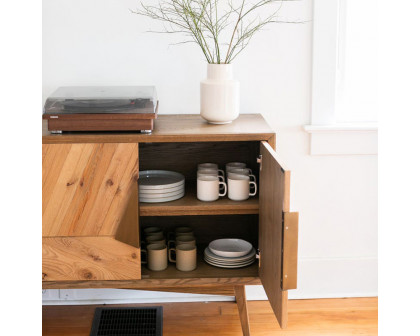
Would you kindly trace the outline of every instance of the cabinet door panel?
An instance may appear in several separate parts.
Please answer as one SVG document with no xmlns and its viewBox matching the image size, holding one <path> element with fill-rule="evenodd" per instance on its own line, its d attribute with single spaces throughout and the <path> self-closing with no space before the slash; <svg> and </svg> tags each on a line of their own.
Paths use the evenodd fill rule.
<svg viewBox="0 0 420 336">
<path fill-rule="evenodd" d="M 140 254 L 139 249 L 116 240 L 112 237 L 44 237 L 42 240 L 42 250 L 43 256 L 42 277 L 43 281 L 65 281 L 72 280 L 76 281 L 91 280 L 121 280 L 140 279 Z"/>
<path fill-rule="evenodd" d="M 43 153 L 43 277 L 43 281 L 117 280 L 140 279 L 141 271 L 139 245 L 138 202 L 138 145 L 134 144 L 108 143 L 110 144 L 43 144 Z"/>
<path fill-rule="evenodd" d="M 137 184 L 138 174 L 138 153 L 137 144 L 112 144 L 43 144 L 43 236 L 82 236 L 115 235 L 128 203 L 133 184 Z"/>
<path fill-rule="evenodd" d="M 263 286 L 275 314 L 281 326 L 284 327 L 286 323 L 283 308 L 284 303 L 287 298 L 287 292 L 282 291 L 282 259 L 283 237 L 283 213 L 285 206 L 288 206 L 289 201 L 288 189 L 289 191 L 289 172 L 284 170 L 280 163 L 277 155 L 268 143 L 262 142 L 260 146 L 261 162 L 260 167 L 259 208 L 259 239 L 260 261 L 259 275 Z"/>
</svg>

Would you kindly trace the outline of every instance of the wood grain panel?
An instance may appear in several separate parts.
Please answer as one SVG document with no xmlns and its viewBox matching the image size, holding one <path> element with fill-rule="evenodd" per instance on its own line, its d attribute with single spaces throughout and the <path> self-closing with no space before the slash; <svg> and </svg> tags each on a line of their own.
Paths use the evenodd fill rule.
<svg viewBox="0 0 420 336">
<path fill-rule="evenodd" d="M 168 288 L 173 287 L 174 289 L 195 288 L 199 289 L 202 287 L 213 287 L 243 285 L 261 285 L 260 279 L 257 275 L 258 272 L 255 267 L 251 272 L 236 274 L 237 275 L 231 273 L 228 277 L 225 277 L 225 273 L 223 269 L 219 269 L 218 273 L 212 273 L 216 277 L 206 278 L 193 278 L 189 277 L 183 278 L 162 279 L 158 278 L 143 278 L 140 280 L 82 280 L 76 281 L 72 280 L 48 281 L 42 281 L 42 289 L 71 289 L 94 288 L 117 288 L 121 289 L 158 290 L 161 288 Z"/>
<path fill-rule="evenodd" d="M 138 161 L 137 144 L 63 144 L 47 145 L 43 144 L 43 236 L 81 236 L 114 235 L 126 210 L 133 185 L 137 185 L 138 173 Z"/>
<path fill-rule="evenodd" d="M 64 280 L 68 281 L 89 280 L 121 280 L 140 279 L 140 254 L 139 249 L 118 241 L 111 237 L 43 237 L 42 242 L 43 264 L 43 281 L 57 281 Z"/>
<path fill-rule="evenodd" d="M 268 143 L 262 142 L 260 148 L 260 152 L 262 156 L 262 160 L 260 172 L 260 195 L 259 199 L 260 203 L 259 232 L 260 266 L 259 272 L 262 284 L 275 314 L 281 326 L 284 326 L 284 311 L 286 308 L 282 303 L 286 302 L 282 298 L 284 294 L 281 289 L 282 271 L 282 248 L 283 226 L 283 213 L 285 186 L 285 173 L 278 159 L 277 155 Z"/>
<path fill-rule="evenodd" d="M 217 125 L 209 124 L 198 115 L 159 115 L 155 122 L 153 133 L 149 135 L 132 132 L 126 132 L 122 133 L 114 132 L 83 132 L 56 134 L 51 134 L 47 129 L 47 121 L 43 119 L 43 135 L 42 139 L 43 143 L 140 143 L 163 142 L 180 142 L 235 141 L 257 141 L 270 139 L 274 133 L 260 114 L 241 114 L 236 120 L 229 124 L 221 125 Z"/>
<path fill-rule="evenodd" d="M 48 119 L 48 130 L 51 131 L 120 131 L 122 130 L 129 131 L 153 130 L 153 119 L 148 120 L 144 119 L 118 120 L 108 120 L 104 119 L 100 120 L 88 119 L 87 120 L 83 119 L 78 120 L 74 119 L 68 119 L 66 120 L 60 116 L 60 119 Z"/>
<path fill-rule="evenodd" d="M 118 226 L 117 230 L 115 234 L 115 239 L 135 247 L 140 247 L 139 221 L 138 202 L 138 185 L 133 183 L 131 187 L 130 195 L 127 204 L 126 210 Z"/>
<path fill-rule="evenodd" d="M 283 251 L 283 259 L 282 282 L 282 290 L 297 289 L 297 275 L 298 253 L 298 212 L 284 212 Z"/>
<path fill-rule="evenodd" d="M 195 294 L 223 295 L 226 296 L 235 296 L 234 290 L 234 286 L 200 286 L 198 287 L 153 287 L 155 288 L 145 287 L 140 290 L 152 291 L 167 292 Z"/>
</svg>

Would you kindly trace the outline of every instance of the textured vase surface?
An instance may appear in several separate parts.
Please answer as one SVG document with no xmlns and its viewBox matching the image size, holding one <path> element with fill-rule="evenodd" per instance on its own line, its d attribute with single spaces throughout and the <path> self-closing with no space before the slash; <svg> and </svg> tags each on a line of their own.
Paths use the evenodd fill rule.
<svg viewBox="0 0 420 336">
<path fill-rule="evenodd" d="M 215 124 L 225 124 L 230 123 L 239 116 L 239 82 L 233 79 L 232 64 L 207 64 L 207 78 L 201 81 L 200 86 L 200 113 L 202 117 L 210 123 Z"/>
</svg>

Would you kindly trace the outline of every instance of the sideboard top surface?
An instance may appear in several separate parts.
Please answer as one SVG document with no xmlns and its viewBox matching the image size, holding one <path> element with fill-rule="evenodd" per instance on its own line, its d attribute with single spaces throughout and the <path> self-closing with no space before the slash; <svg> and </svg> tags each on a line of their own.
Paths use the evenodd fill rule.
<svg viewBox="0 0 420 336">
<path fill-rule="evenodd" d="M 197 114 L 185 114 L 183 115 L 159 115 L 155 122 L 155 128 L 151 134 L 144 134 L 133 132 L 68 132 L 61 134 L 51 134 L 47 129 L 47 121 L 43 119 L 43 131 L 42 142 L 46 144 L 63 143 L 133 143 L 156 142 L 197 142 L 220 141 L 255 141 L 268 140 L 275 134 L 268 125 L 261 114 L 241 114 L 236 120 L 229 124 L 221 125 L 215 125 L 209 124 Z"/>
</svg>

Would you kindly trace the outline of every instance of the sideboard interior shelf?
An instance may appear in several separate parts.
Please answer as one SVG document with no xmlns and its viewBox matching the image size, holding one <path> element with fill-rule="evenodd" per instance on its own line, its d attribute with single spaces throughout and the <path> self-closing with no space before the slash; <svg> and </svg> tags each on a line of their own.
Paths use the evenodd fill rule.
<svg viewBox="0 0 420 336">
<path fill-rule="evenodd" d="M 189 182 L 190 186 L 187 187 L 185 196 L 179 200 L 163 203 L 139 203 L 139 212 L 140 216 L 177 216 L 200 215 L 218 215 L 251 214 L 258 214 L 259 210 L 259 204 L 258 197 L 252 197 L 245 201 L 233 201 L 225 196 L 214 202 L 204 202 L 197 199 L 195 189 L 190 185 L 193 183 Z"/>
<path fill-rule="evenodd" d="M 235 278 L 244 277 L 258 277 L 258 264 L 257 262 L 250 266 L 236 269 L 232 269 L 218 268 L 210 265 L 205 262 L 199 253 L 197 260 L 197 267 L 194 271 L 188 272 L 183 272 L 177 270 L 174 264 L 169 264 L 167 269 L 163 271 L 151 271 L 146 267 L 142 267 L 142 279 L 181 279 L 204 278 L 224 278 L 237 277 Z"/>
</svg>

